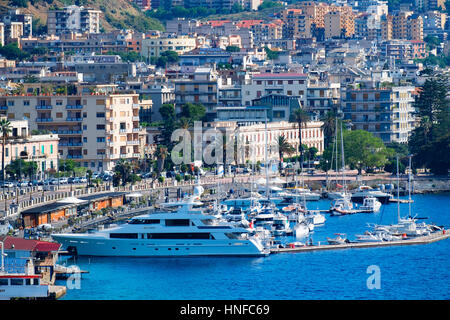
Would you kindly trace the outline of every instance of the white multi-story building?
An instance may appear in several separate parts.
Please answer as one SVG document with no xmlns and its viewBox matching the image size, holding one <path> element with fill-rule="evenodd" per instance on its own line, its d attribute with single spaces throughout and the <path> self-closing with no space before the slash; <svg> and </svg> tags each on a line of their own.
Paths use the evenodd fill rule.
<svg viewBox="0 0 450 320">
<path fill-rule="evenodd" d="M 59 10 L 49 10 L 47 20 L 48 34 L 55 35 L 59 35 L 66 32 L 83 33 L 100 33 L 100 17 L 101 11 L 93 9 L 72 5 Z"/>
<path fill-rule="evenodd" d="M 296 97 L 301 101 L 302 105 L 306 105 L 307 74 L 299 73 L 264 73 L 253 75 L 252 79 L 247 83 L 242 85 L 242 105 L 246 105 L 248 106 L 252 104 L 252 100 L 271 94 L 283 95 L 291 97 Z"/>
<path fill-rule="evenodd" d="M 138 94 L 87 93 L 72 95 L 61 95 L 39 94 L 0 96 L 0 105 L 2 110 L 10 120 L 17 119 L 29 119 L 30 129 L 46 130 L 59 135 L 59 154 L 62 159 L 72 159 L 78 162 L 94 171 L 110 170 L 119 159 L 137 159 L 141 157 L 144 141 L 144 133 L 139 123 L 139 111 L 140 107 Z"/>
<path fill-rule="evenodd" d="M 284 136 L 289 144 L 293 146 L 295 150 L 298 150 L 299 144 L 299 132 L 297 124 L 285 121 L 273 122 L 267 123 L 267 133 L 265 123 L 239 123 L 231 121 L 219 122 L 210 123 L 210 127 L 214 127 L 222 131 L 232 135 L 239 141 L 239 145 L 242 149 L 239 156 L 244 158 L 239 160 L 244 164 L 247 160 L 253 162 L 265 162 L 266 138 L 267 134 L 267 140 L 268 158 L 278 159 L 277 144 L 277 140 L 279 136 Z M 309 148 L 313 147 L 317 148 L 319 155 L 324 151 L 324 137 L 322 128 L 323 122 L 317 121 L 309 121 L 301 130 L 301 142 Z"/>
</svg>

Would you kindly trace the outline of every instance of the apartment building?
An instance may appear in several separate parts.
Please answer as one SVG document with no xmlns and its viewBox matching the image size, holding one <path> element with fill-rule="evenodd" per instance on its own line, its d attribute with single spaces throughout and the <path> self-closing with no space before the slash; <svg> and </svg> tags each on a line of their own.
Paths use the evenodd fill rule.
<svg viewBox="0 0 450 320">
<path fill-rule="evenodd" d="M 194 73 L 192 79 L 184 79 L 174 80 L 175 88 L 175 102 L 177 106 L 180 107 L 184 104 L 189 103 L 194 103 L 202 104 L 206 109 L 207 118 L 213 119 L 215 115 L 218 102 L 218 91 L 219 81 L 217 73 L 210 68 L 197 68 Z M 177 110 L 178 112 L 181 111 L 178 107 Z"/>
<path fill-rule="evenodd" d="M 196 38 L 185 36 L 174 36 L 162 37 L 157 36 L 148 38 L 142 40 L 141 55 L 147 58 L 155 57 L 159 57 L 162 52 L 169 51 L 175 51 L 179 55 L 183 54 L 192 50 L 197 47 L 197 42 Z"/>
<path fill-rule="evenodd" d="M 242 85 L 242 105 L 250 106 L 253 100 L 267 95 L 274 94 L 283 95 L 291 97 L 296 97 L 300 100 L 302 105 L 306 105 L 306 98 L 307 76 L 306 74 L 298 73 L 262 73 L 253 75 L 252 79 L 246 83 Z"/>
<path fill-rule="evenodd" d="M 308 38 L 312 37 L 312 17 L 303 13 L 302 9 L 286 9 L 281 12 L 281 19 L 284 23 L 282 29 L 283 34 L 283 38 L 287 39 Z"/>
<path fill-rule="evenodd" d="M 72 5 L 58 10 L 49 10 L 47 20 L 48 34 L 53 35 L 59 35 L 63 33 L 73 32 L 78 33 L 100 33 L 100 17 L 101 11 L 81 6 Z"/>
<path fill-rule="evenodd" d="M 120 158 L 131 159 L 137 159 L 141 156 L 143 131 L 139 124 L 139 113 L 140 107 L 138 94 L 105 93 L 85 88 L 77 91 L 81 94 L 69 95 L 51 95 L 46 93 L 4 96 L 0 97 L 0 105 L 9 120 L 22 119 L 29 119 L 30 129 L 45 130 L 59 135 L 59 154 L 61 159 L 72 159 L 95 171 L 110 170 Z"/>
<path fill-rule="evenodd" d="M 399 39 L 412 40 L 423 40 L 423 19 L 420 15 L 414 14 L 410 11 L 402 11 L 394 15 L 389 15 L 381 20 L 382 36 L 383 40 Z"/>
<path fill-rule="evenodd" d="M 414 128 L 415 119 L 414 114 L 415 109 L 413 108 L 415 87 L 411 87 L 407 86 L 403 87 L 380 88 L 374 88 L 369 85 L 361 85 L 363 88 L 352 89 L 347 88 L 345 97 L 343 103 L 343 108 L 345 119 L 350 119 L 355 130 L 359 129 L 369 131 L 387 143 L 392 142 L 407 143 L 409 135 Z"/>
<path fill-rule="evenodd" d="M 6 14 L 2 17 L 2 21 L 8 31 L 12 26 L 17 25 L 21 25 L 21 27 L 15 27 L 16 30 L 21 28 L 21 36 L 26 37 L 32 37 L 32 15 L 30 14 L 22 13 L 20 9 L 12 9 Z M 17 39 L 17 36 L 13 37 Z"/>
</svg>

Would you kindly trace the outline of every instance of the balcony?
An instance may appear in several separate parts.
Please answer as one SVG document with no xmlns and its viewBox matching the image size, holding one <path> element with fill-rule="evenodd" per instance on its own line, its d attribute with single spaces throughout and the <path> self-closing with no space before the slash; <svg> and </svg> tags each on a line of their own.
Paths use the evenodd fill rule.
<svg viewBox="0 0 450 320">
<path fill-rule="evenodd" d="M 142 129 L 141 127 L 137 128 L 133 128 L 132 131 L 134 133 L 139 133 L 143 130 Z"/>
<path fill-rule="evenodd" d="M 66 117 L 66 121 L 73 122 L 82 122 L 82 118 L 72 118 L 68 117 L 67 119 Z"/>
<path fill-rule="evenodd" d="M 0 110 L 8 110 L 8 106 L 5 105 L 1 105 L 3 106 L 0 106 Z"/>
<path fill-rule="evenodd" d="M 127 154 L 125 153 L 122 154 L 121 152 L 120 157 L 121 158 L 127 158 Z"/>
<path fill-rule="evenodd" d="M 139 145 L 140 141 L 139 143 L 139 140 L 129 140 L 128 142 L 127 140 L 127 145 Z"/>
<path fill-rule="evenodd" d="M 42 123 L 45 122 L 51 122 L 54 120 L 51 118 L 36 118 L 36 122 Z"/>
<path fill-rule="evenodd" d="M 84 107 L 81 105 L 68 105 L 67 104 L 66 109 L 81 109 Z"/>
<path fill-rule="evenodd" d="M 110 122 L 112 122 L 116 119 L 114 117 L 110 117 L 110 118 L 105 119 Z"/>
<path fill-rule="evenodd" d="M 82 130 L 54 130 L 52 131 L 54 134 L 67 135 L 77 135 L 82 134 Z"/>
<path fill-rule="evenodd" d="M 69 159 L 81 159 L 84 157 L 81 155 L 72 155 L 68 154 L 67 157 Z"/>
<path fill-rule="evenodd" d="M 133 158 L 140 158 L 141 156 L 141 154 L 139 153 L 133 153 Z"/>
<path fill-rule="evenodd" d="M 132 104 L 132 108 L 135 109 L 139 109 L 140 107 L 140 105 L 138 104 Z"/>
<path fill-rule="evenodd" d="M 71 146 L 79 147 L 83 146 L 83 143 L 81 142 L 61 142 L 60 141 L 59 146 L 69 146 L 73 147 Z"/>
<path fill-rule="evenodd" d="M 52 109 L 52 106 L 50 105 L 36 105 L 36 109 L 39 110 L 43 110 Z"/>
<path fill-rule="evenodd" d="M 132 121 L 139 121 L 140 120 L 139 116 L 133 116 L 132 119 Z"/>
<path fill-rule="evenodd" d="M 119 133 L 127 133 L 127 129 L 121 129 L 120 128 Z"/>
</svg>

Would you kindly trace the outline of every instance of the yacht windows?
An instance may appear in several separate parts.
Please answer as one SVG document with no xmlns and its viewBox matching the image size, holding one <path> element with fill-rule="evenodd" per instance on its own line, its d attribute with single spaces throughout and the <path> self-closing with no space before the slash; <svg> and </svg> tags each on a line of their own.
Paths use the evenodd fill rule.
<svg viewBox="0 0 450 320">
<path fill-rule="evenodd" d="M 214 237 L 209 233 L 150 233 L 146 235 L 148 236 L 148 239 L 214 239 Z"/>
<path fill-rule="evenodd" d="M 242 234 L 240 233 L 234 232 L 236 233 L 225 233 L 226 236 L 230 239 L 238 239 L 242 238 Z"/>
<path fill-rule="evenodd" d="M 114 238 L 129 239 L 136 239 L 138 238 L 138 234 L 136 233 L 111 233 L 110 236 L 110 238 Z"/>
<path fill-rule="evenodd" d="M 160 220 L 158 219 L 133 219 L 128 223 L 131 224 L 159 224 L 160 222 Z"/>
<path fill-rule="evenodd" d="M 0 286 L 7 286 L 8 284 L 8 279 L 0 279 Z"/>
<path fill-rule="evenodd" d="M 190 223 L 189 219 L 166 219 L 165 221 L 165 225 L 168 226 L 189 226 L 190 224 Z"/>
<path fill-rule="evenodd" d="M 23 279 L 11 279 L 11 285 L 23 285 Z"/>
</svg>

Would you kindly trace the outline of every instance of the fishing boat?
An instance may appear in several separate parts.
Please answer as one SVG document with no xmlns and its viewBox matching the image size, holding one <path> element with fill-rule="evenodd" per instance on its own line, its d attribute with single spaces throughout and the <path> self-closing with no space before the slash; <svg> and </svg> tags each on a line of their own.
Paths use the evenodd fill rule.
<svg viewBox="0 0 450 320">
<path fill-rule="evenodd" d="M 366 197 L 364 200 L 362 205 L 360 206 L 359 207 L 359 211 L 362 212 L 371 213 L 375 213 L 379 211 L 382 205 L 375 197 Z"/>
<path fill-rule="evenodd" d="M 247 229 L 235 227 L 228 223 L 222 222 L 213 216 L 203 214 L 201 210 L 195 210 L 195 207 L 202 203 L 190 198 L 186 201 L 163 204 L 166 209 L 173 209 L 173 211 L 161 211 L 133 217 L 128 223 L 111 228 L 107 228 L 93 233 L 79 234 L 52 234 L 53 239 L 62 244 L 64 248 L 72 254 L 92 256 L 126 256 L 144 257 L 205 256 L 216 256 L 220 255 L 233 256 L 264 256 L 270 253 L 257 238 L 252 236 Z"/>
</svg>

